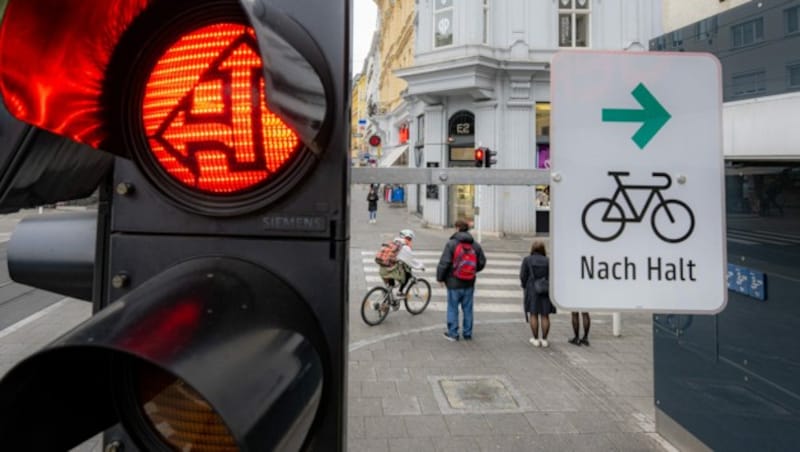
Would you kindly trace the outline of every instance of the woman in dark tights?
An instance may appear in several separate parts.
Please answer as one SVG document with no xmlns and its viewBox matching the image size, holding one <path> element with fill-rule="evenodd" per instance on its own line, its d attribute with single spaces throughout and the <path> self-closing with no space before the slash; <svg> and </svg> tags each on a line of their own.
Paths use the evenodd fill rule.
<svg viewBox="0 0 800 452">
<path fill-rule="evenodd" d="M 574 335 L 574 337 L 568 341 L 576 346 L 581 345 L 589 346 L 588 336 L 591 322 L 590 317 L 588 312 L 582 312 L 583 322 L 583 329 L 584 333 L 582 338 L 579 338 L 580 323 L 579 320 L 579 312 L 572 312 L 572 324 Z"/>
<path fill-rule="evenodd" d="M 532 243 L 530 254 L 523 260 L 520 271 L 521 286 L 524 290 L 524 309 L 530 325 L 532 336 L 528 341 L 535 347 L 549 347 L 547 339 L 550 327 L 549 315 L 554 314 L 556 310 L 549 297 L 549 286 L 544 292 L 536 293 L 536 281 L 539 280 L 548 283 L 549 275 L 549 263 L 546 253 L 544 242 L 537 240 Z M 542 335 L 541 340 L 539 338 L 539 318 L 541 318 Z"/>
</svg>

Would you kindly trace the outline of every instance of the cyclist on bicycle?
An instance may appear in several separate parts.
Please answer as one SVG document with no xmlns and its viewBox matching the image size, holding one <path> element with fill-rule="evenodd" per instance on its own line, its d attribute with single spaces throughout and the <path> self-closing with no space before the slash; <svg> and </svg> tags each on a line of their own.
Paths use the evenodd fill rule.
<svg viewBox="0 0 800 452">
<path fill-rule="evenodd" d="M 403 229 L 393 241 L 401 245 L 397 255 L 397 264 L 391 267 L 380 267 L 380 275 L 387 283 L 390 287 L 394 287 L 395 280 L 400 284 L 399 290 L 401 295 L 405 288 L 406 284 L 410 279 L 412 269 L 424 271 L 424 265 L 418 260 L 414 256 L 411 245 L 415 236 L 413 230 L 407 229 Z"/>
</svg>

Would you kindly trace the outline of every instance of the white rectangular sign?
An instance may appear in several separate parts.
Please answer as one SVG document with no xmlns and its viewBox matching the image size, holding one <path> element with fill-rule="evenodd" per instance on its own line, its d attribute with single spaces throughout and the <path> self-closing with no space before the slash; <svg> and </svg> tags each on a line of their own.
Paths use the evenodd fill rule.
<svg viewBox="0 0 800 452">
<path fill-rule="evenodd" d="M 558 306 L 568 310 L 633 310 L 659 312 L 712 313 L 722 310 L 727 302 L 725 236 L 724 171 L 721 122 L 722 109 L 721 70 L 718 60 L 708 53 L 588 52 L 559 52 L 552 61 L 551 94 L 551 230 L 552 244 L 551 297 Z"/>
</svg>

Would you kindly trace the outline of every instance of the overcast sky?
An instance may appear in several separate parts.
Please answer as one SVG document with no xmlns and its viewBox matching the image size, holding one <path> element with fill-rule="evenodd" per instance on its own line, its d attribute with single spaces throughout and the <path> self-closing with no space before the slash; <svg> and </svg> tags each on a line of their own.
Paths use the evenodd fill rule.
<svg viewBox="0 0 800 452">
<path fill-rule="evenodd" d="M 369 51 L 373 32 L 375 28 L 377 8 L 373 0 L 353 0 L 353 18 L 352 45 L 352 74 L 354 75 L 362 70 L 364 60 Z"/>
</svg>

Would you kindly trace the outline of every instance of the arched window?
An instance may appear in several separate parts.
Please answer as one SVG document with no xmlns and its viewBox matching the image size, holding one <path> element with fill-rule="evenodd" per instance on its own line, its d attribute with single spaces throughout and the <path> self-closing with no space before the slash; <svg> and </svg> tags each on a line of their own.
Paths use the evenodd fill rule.
<svg viewBox="0 0 800 452">
<path fill-rule="evenodd" d="M 452 139 L 456 139 L 459 137 L 470 136 L 474 135 L 474 114 L 468 111 L 459 111 L 452 116 L 449 122 L 449 137 Z"/>
</svg>

